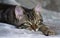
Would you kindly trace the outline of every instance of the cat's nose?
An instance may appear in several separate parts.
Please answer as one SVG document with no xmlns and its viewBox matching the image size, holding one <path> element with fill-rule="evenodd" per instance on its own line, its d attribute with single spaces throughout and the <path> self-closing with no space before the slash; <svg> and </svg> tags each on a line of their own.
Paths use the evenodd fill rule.
<svg viewBox="0 0 60 38">
<path fill-rule="evenodd" d="M 30 26 L 32 27 L 31 28 L 35 31 L 37 31 L 35 30 L 39 27 L 38 26 L 34 24 Z"/>
</svg>

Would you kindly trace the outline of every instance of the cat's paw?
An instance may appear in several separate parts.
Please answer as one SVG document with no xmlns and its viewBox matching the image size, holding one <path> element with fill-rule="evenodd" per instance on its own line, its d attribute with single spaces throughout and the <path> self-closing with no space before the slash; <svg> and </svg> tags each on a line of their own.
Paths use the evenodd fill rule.
<svg viewBox="0 0 60 38">
<path fill-rule="evenodd" d="M 52 30 L 47 30 L 45 33 L 46 36 L 49 36 L 57 34 Z"/>
</svg>

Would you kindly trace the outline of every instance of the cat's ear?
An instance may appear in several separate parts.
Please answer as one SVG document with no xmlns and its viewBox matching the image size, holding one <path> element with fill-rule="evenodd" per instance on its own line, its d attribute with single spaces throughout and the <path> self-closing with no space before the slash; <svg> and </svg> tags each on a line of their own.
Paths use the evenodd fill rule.
<svg viewBox="0 0 60 38">
<path fill-rule="evenodd" d="M 16 6 L 15 10 L 15 14 L 17 18 L 18 18 L 23 15 L 23 11 L 24 11 L 22 7 L 18 6 Z"/>
<path fill-rule="evenodd" d="M 36 12 L 41 12 L 42 8 L 41 4 L 37 4 L 34 9 Z"/>
</svg>

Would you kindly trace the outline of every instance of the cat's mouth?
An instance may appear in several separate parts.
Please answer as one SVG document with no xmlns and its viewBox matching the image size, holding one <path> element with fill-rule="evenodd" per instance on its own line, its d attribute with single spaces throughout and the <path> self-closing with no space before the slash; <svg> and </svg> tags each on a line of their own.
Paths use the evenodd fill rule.
<svg viewBox="0 0 60 38">
<path fill-rule="evenodd" d="M 35 24 L 34 24 L 30 26 L 35 32 L 38 27 L 36 24 Z"/>
</svg>

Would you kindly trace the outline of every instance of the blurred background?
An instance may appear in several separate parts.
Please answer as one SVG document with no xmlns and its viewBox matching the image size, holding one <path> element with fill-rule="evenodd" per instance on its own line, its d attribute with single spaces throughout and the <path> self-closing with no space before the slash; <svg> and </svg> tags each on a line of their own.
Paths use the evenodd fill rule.
<svg viewBox="0 0 60 38">
<path fill-rule="evenodd" d="M 43 5 L 41 6 L 45 9 L 49 9 L 48 10 L 60 12 L 60 0 L 0 0 L 1 3 L 11 4 L 18 5 L 20 4 L 24 6 L 31 9 L 32 8 L 38 4 L 39 3 Z M 19 4 L 17 4 L 18 2 Z M 17 2 L 17 3 L 16 4 L 16 2 Z"/>
</svg>

